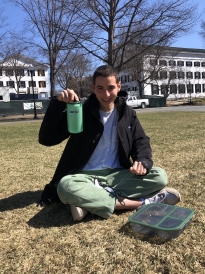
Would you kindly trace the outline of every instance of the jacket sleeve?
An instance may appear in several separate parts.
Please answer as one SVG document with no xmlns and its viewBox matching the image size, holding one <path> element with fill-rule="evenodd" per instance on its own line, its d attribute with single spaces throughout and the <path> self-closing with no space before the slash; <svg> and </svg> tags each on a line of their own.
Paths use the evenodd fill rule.
<svg viewBox="0 0 205 274">
<path fill-rule="evenodd" d="M 138 161 L 142 162 L 143 166 L 147 169 L 147 172 L 149 172 L 153 165 L 152 156 L 152 150 L 150 144 L 150 138 L 145 134 L 144 130 L 141 125 L 136 115 L 137 114 L 134 114 L 132 120 L 132 145 L 131 156 L 133 161 Z"/>
<path fill-rule="evenodd" d="M 39 143 L 46 146 L 52 146 L 60 143 L 64 140 L 69 137 L 69 133 L 67 129 L 67 118 L 66 107 L 66 103 L 58 101 L 56 98 L 52 98 L 50 103 L 48 107 L 41 125 L 39 133 Z"/>
</svg>

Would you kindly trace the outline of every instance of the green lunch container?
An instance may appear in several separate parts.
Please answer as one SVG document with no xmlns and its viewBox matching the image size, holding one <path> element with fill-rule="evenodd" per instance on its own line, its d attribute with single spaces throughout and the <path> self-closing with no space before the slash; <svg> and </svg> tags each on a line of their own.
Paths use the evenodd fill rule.
<svg viewBox="0 0 205 274">
<path fill-rule="evenodd" d="M 157 235 L 160 239 L 165 240 L 170 240 L 179 236 L 187 226 L 190 222 L 194 214 L 194 212 L 192 209 L 175 206 L 164 204 L 156 203 L 152 203 L 142 207 L 132 215 L 129 217 L 129 221 L 133 230 L 139 233 L 144 234 L 148 236 L 153 236 Z"/>
<path fill-rule="evenodd" d="M 68 131 L 71 133 L 79 133 L 83 131 L 83 118 L 82 107 L 82 103 L 80 102 L 74 102 L 72 103 L 67 103 L 67 123 Z"/>
</svg>

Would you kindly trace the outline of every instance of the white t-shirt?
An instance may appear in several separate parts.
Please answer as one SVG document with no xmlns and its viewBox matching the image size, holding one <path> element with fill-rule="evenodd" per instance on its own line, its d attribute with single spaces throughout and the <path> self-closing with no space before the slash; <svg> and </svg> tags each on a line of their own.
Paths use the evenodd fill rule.
<svg viewBox="0 0 205 274">
<path fill-rule="evenodd" d="M 118 151 L 117 125 L 118 119 L 118 113 L 116 108 L 113 109 L 113 110 L 109 112 L 105 112 L 99 109 L 101 120 L 104 126 L 104 130 L 100 140 L 99 141 L 97 146 L 90 159 L 86 165 L 83 170 L 100 170 L 109 168 L 113 169 L 118 168 L 122 168 L 119 162 Z"/>
</svg>

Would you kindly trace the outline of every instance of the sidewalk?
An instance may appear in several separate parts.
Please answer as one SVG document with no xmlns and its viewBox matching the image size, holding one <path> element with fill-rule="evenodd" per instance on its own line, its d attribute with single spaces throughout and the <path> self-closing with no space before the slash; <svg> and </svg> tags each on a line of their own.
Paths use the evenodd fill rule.
<svg viewBox="0 0 205 274">
<path fill-rule="evenodd" d="M 42 120 L 44 116 L 44 114 L 39 114 L 37 115 L 38 119 L 34 119 L 34 114 L 27 114 L 23 115 L 15 115 L 9 116 L 11 115 L 7 116 L 3 117 L 4 116 L 0 116 L 0 123 L 7 122 L 27 121 L 38 120 Z"/>
</svg>

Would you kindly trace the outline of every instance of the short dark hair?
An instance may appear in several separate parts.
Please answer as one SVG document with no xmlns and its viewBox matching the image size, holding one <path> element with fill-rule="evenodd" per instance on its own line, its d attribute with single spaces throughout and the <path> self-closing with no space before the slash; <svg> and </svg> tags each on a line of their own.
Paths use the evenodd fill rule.
<svg viewBox="0 0 205 274">
<path fill-rule="evenodd" d="M 119 82 L 119 78 L 118 71 L 113 67 L 109 65 L 101 65 L 103 66 L 99 66 L 95 71 L 93 75 L 93 84 L 95 84 L 95 81 L 98 76 L 107 77 L 111 76 L 115 76 L 117 85 Z"/>
</svg>

